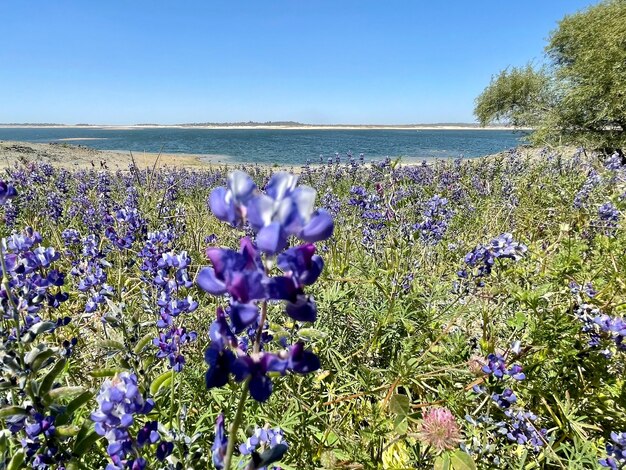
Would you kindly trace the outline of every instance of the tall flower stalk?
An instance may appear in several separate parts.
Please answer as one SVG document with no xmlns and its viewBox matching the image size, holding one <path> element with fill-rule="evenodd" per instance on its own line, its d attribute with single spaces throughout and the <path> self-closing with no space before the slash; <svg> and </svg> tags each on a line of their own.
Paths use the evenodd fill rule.
<svg viewBox="0 0 626 470">
<path fill-rule="evenodd" d="M 243 413 L 248 395 L 260 403 L 268 400 L 273 390 L 273 384 L 268 372 L 305 374 L 320 369 L 319 358 L 301 342 L 288 345 L 284 342 L 280 351 L 269 351 L 273 339 L 268 329 L 268 301 L 282 301 L 286 314 L 295 322 L 314 322 L 317 316 L 315 300 L 304 292 L 304 288 L 314 283 L 322 272 L 324 264 L 313 243 L 327 239 L 332 235 L 334 226 L 332 218 L 325 210 L 314 210 L 316 191 L 307 186 L 297 186 L 297 176 L 282 172 L 274 174 L 262 193 L 247 174 L 237 171 L 229 175 L 227 187 L 216 188 L 210 195 L 210 208 L 217 218 L 237 227 L 247 222 L 254 232 L 254 239 L 247 237 L 241 238 L 239 251 L 222 248 L 208 248 L 206 254 L 212 264 L 198 272 L 197 283 L 204 290 L 214 295 L 228 297 L 227 309 L 219 308 L 209 333 L 211 342 L 205 353 L 205 360 L 209 366 L 205 377 L 207 389 L 227 385 L 231 377 L 242 385 L 240 398 L 229 431 L 227 443 L 223 434 L 223 416 L 218 423 L 212 459 L 217 469 L 230 469 L 237 439 L 237 432 L 243 419 Z M 254 468 L 263 467 L 280 459 L 286 450 L 285 444 L 278 444 L 262 454 L 252 451 L 251 456 Z M 289 246 L 293 239 L 301 240 L 304 244 Z M 272 275 L 276 268 L 283 273 Z"/>
</svg>

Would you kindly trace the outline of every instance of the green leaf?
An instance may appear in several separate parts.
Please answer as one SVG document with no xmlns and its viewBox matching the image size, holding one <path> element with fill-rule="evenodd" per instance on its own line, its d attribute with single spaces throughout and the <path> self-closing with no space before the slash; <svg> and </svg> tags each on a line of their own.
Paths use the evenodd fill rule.
<svg viewBox="0 0 626 470">
<path fill-rule="evenodd" d="M 92 392 L 87 391 L 72 400 L 67 406 L 63 412 L 55 420 L 56 424 L 61 425 L 67 424 L 76 410 L 88 402 L 93 396 Z"/>
<path fill-rule="evenodd" d="M 49 396 L 54 400 L 62 399 L 67 398 L 72 398 L 77 396 L 85 392 L 84 388 L 80 386 L 68 386 L 66 387 L 61 387 L 53 389 L 49 392 Z"/>
<path fill-rule="evenodd" d="M 149 344 L 151 344 L 152 339 L 154 338 L 154 334 L 153 333 L 149 333 L 142 337 L 138 342 L 133 350 L 134 354 L 140 354 L 145 347 Z"/>
<path fill-rule="evenodd" d="M 67 361 L 63 358 L 58 361 L 57 362 L 44 378 L 39 389 L 39 392 L 41 396 L 47 395 L 55 381 L 57 377 L 63 370 Z"/>
<path fill-rule="evenodd" d="M 391 398 L 389 404 L 391 412 L 405 417 L 408 415 L 410 406 L 410 401 L 407 395 L 398 394 L 394 394 Z"/>
<path fill-rule="evenodd" d="M 395 418 L 394 423 L 394 430 L 397 434 L 402 435 L 406 434 L 408 429 L 408 421 L 406 417 L 406 415 L 399 415 Z"/>
<path fill-rule="evenodd" d="M 14 406 L 11 406 L 0 409 L 0 419 L 3 419 L 11 416 L 18 415 L 27 415 L 28 413 L 26 409 L 20 407 Z"/>
<path fill-rule="evenodd" d="M 61 426 L 56 426 L 55 428 L 55 432 L 59 434 L 60 436 L 65 437 L 69 437 L 76 436 L 80 431 L 80 427 L 75 425 L 65 425 Z"/>
<path fill-rule="evenodd" d="M 451 464 L 453 470 L 475 470 L 476 468 L 475 464 L 471 456 L 465 452 L 459 449 L 458 449 L 451 454 Z"/>
<path fill-rule="evenodd" d="M 97 369 L 90 372 L 89 375 L 90 375 L 95 378 L 111 377 L 119 373 L 124 371 L 124 369 L 120 368 L 104 368 L 102 369 Z"/>
<path fill-rule="evenodd" d="M 22 467 L 23 461 L 24 463 L 25 456 L 24 452 L 22 450 L 18 450 L 14 455 L 7 467 L 7 470 L 16 470 Z"/>
<path fill-rule="evenodd" d="M 150 386 L 150 392 L 152 395 L 156 395 L 160 389 L 164 386 L 166 381 L 173 378 L 174 370 L 170 370 L 160 375 L 154 379 Z"/>
<path fill-rule="evenodd" d="M 88 402 L 93 396 L 93 395 L 90 391 L 86 391 L 72 400 L 67 406 L 65 412 L 66 413 L 71 415 L 73 413 L 79 408 Z"/>
<path fill-rule="evenodd" d="M 123 351 L 127 348 L 122 343 L 117 341 L 111 340 L 106 340 L 99 342 L 97 346 L 98 347 L 102 349 L 112 349 L 122 351 Z"/>
<path fill-rule="evenodd" d="M 82 439 L 77 441 L 75 445 L 73 450 L 73 454 L 79 457 L 83 456 L 100 437 L 95 431 L 91 431 Z"/>
<path fill-rule="evenodd" d="M 451 470 L 450 461 L 450 457 L 448 453 L 444 453 L 438 457 L 437 458 L 434 463 L 433 470 Z"/>
<path fill-rule="evenodd" d="M 46 321 L 35 324 L 31 327 L 30 327 L 28 331 L 32 332 L 34 335 L 38 335 L 52 330 L 52 329 L 56 328 L 56 323 L 47 321 Z"/>
<path fill-rule="evenodd" d="M 298 331 L 298 336 L 300 337 L 312 339 L 316 339 L 323 338 L 327 336 L 327 334 L 317 329 L 313 328 L 303 328 Z"/>
</svg>

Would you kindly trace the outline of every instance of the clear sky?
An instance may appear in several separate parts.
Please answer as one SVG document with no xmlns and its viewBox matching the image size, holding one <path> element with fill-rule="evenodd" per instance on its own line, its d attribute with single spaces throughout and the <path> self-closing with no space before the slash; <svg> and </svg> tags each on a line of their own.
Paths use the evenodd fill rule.
<svg viewBox="0 0 626 470">
<path fill-rule="evenodd" d="M 447 0 L 432 1 L 420 0 L 179 0 L 80 0 L 1 0 L 0 5 L 0 122 L 40 122 L 113 124 L 257 121 L 291 120 L 308 123 L 408 123 L 471 122 L 474 98 L 484 89 L 493 74 L 510 65 L 522 65 L 531 59 L 541 63 L 546 39 L 560 18 L 596 2 L 585 0 Z"/>
</svg>

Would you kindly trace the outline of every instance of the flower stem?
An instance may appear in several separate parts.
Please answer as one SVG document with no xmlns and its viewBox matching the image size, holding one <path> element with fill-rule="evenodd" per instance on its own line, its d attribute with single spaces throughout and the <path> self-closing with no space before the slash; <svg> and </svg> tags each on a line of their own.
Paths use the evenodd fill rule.
<svg viewBox="0 0 626 470">
<path fill-rule="evenodd" d="M 267 302 L 268 301 L 264 300 L 261 307 L 261 317 L 259 321 L 259 325 L 256 333 L 256 337 L 255 342 L 253 348 L 254 353 L 258 353 L 260 351 L 261 343 L 261 339 L 264 326 L 267 316 Z"/>
<path fill-rule="evenodd" d="M 250 380 L 250 376 L 242 383 L 242 389 L 235 416 L 230 426 L 226 453 L 224 461 L 224 470 L 230 470 L 231 462 L 236 440 L 237 431 L 241 423 L 245 402 L 248 396 L 249 389 L 248 386 Z M 261 344 L 261 337 L 264 323 L 265 323 L 267 315 L 267 301 L 264 300 L 261 307 L 261 317 L 259 323 L 253 348 L 253 353 L 259 353 Z"/>
<path fill-rule="evenodd" d="M 227 448 L 224 460 L 224 470 L 230 470 L 232 457 L 237 437 L 237 432 L 242 419 L 244 406 L 248 395 L 248 388 L 249 378 L 243 382 L 241 392 L 235 416 L 230 426 L 228 438 Z"/>
</svg>

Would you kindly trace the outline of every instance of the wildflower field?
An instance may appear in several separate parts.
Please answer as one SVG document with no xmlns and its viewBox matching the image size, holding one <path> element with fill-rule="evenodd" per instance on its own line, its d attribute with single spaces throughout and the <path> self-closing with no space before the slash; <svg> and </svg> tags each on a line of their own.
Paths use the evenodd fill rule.
<svg viewBox="0 0 626 470">
<path fill-rule="evenodd" d="M 626 191 L 626 167 L 619 156 L 544 151 L 531 157 L 517 150 L 489 158 L 403 166 L 389 160 L 372 164 L 350 156 L 299 169 L 296 176 L 262 167 L 224 168 L 195 172 L 173 169 L 68 172 L 43 164 L 9 168 L 0 187 L 2 242 L 0 421 L 0 467 L 48 469 L 229 469 L 516 468 L 622 468 L 626 458 L 626 388 L 624 384 L 626 281 L 626 236 L 622 228 Z"/>
</svg>

